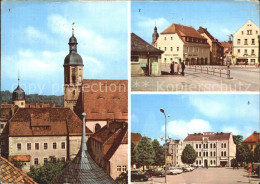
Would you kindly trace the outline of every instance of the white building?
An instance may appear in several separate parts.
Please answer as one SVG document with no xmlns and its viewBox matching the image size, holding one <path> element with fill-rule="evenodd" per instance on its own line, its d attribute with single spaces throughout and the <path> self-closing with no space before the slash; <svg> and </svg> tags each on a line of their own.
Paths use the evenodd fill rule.
<svg viewBox="0 0 260 184">
<path fill-rule="evenodd" d="M 170 162 L 169 164 L 172 166 L 179 166 L 183 165 L 182 161 L 181 160 L 181 156 L 183 147 L 182 143 L 183 145 L 182 141 L 178 140 L 171 140 L 169 143 L 168 147 L 168 151 L 170 159 L 169 158 Z"/>
<path fill-rule="evenodd" d="M 236 146 L 234 143 L 232 133 L 222 133 L 205 132 L 202 134 L 203 133 L 188 134 L 188 135 L 183 141 L 183 150 L 187 144 L 191 145 L 194 149 L 195 149 L 197 154 L 197 158 L 194 164 L 193 165 L 205 167 L 210 166 L 220 166 L 224 167 L 226 166 L 230 167 L 231 165 L 232 159 L 234 159 L 236 155 Z"/>
<path fill-rule="evenodd" d="M 259 27 L 255 23 L 250 20 L 249 19 L 246 23 L 233 34 L 233 55 L 235 56 L 236 64 L 250 64 L 254 65 L 255 64 L 259 64 L 259 38 Z"/>
<path fill-rule="evenodd" d="M 163 51 L 162 58 L 162 64 L 170 63 L 173 61 L 179 63 L 179 59 L 184 60 L 186 64 L 210 64 L 210 46 L 207 42 L 207 39 L 200 35 L 200 33 L 192 27 L 182 25 L 178 24 L 173 24 L 162 32 L 154 45 L 157 48 Z"/>
</svg>

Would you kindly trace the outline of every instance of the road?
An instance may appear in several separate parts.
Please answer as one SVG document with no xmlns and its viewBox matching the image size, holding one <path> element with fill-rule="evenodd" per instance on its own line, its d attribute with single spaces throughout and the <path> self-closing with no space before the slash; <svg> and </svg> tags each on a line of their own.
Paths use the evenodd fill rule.
<svg viewBox="0 0 260 184">
<path fill-rule="evenodd" d="M 255 184 L 259 184 L 260 180 L 260 179 L 255 176 L 249 176 L 245 169 L 242 168 L 233 170 L 232 168 L 208 168 L 210 169 L 202 168 L 198 168 L 191 172 L 184 173 L 177 175 L 167 175 L 167 184 L 227 184 L 244 183 L 248 183 Z M 164 178 L 156 178 L 152 177 L 154 178 L 150 178 L 148 182 L 132 182 L 130 183 L 137 184 L 155 184 L 164 183 Z"/>
<path fill-rule="evenodd" d="M 191 91 L 200 92 L 216 91 L 225 92 L 258 92 L 260 89 L 260 69 L 253 67 L 241 67 L 231 67 L 230 70 L 231 75 L 231 79 L 229 79 L 225 76 L 220 77 L 216 75 L 214 77 L 212 74 L 202 73 L 200 71 L 196 71 L 187 67 L 185 71 L 185 76 L 178 75 L 174 75 L 150 76 L 131 76 L 131 85 L 132 91 L 176 91 L 193 92 Z M 168 67 L 162 67 L 162 71 L 170 72 L 169 71 Z M 216 68 L 227 68 L 225 67 L 213 66 Z"/>
</svg>

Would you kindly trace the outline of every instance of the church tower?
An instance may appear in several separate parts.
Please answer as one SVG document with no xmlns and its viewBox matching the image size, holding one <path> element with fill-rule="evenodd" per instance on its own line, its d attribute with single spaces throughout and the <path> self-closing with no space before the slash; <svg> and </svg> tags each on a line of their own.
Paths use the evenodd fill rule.
<svg viewBox="0 0 260 184">
<path fill-rule="evenodd" d="M 19 84 L 20 79 L 18 76 L 18 84 L 17 88 L 13 91 L 13 97 L 12 101 L 13 99 L 13 104 L 18 106 L 20 108 L 25 108 L 25 93 L 23 89 L 21 88 Z"/>
<path fill-rule="evenodd" d="M 68 45 L 69 45 L 69 54 L 65 57 L 64 62 L 64 107 L 68 107 L 72 109 L 73 110 L 75 110 L 76 104 L 78 100 L 82 85 L 83 79 L 83 61 L 81 57 L 77 52 L 77 40 L 75 36 L 74 35 L 74 29 L 72 29 L 72 36 L 70 37 Z"/>
<path fill-rule="evenodd" d="M 152 44 L 155 48 L 157 46 L 155 44 L 159 36 L 158 31 L 157 33 L 157 28 L 155 25 L 154 30 L 154 32 L 152 36 Z"/>
</svg>

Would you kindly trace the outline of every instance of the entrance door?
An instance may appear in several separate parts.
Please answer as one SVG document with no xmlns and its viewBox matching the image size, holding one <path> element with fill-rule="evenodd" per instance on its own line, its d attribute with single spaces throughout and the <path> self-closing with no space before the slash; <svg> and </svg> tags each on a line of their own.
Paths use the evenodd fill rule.
<svg viewBox="0 0 260 184">
<path fill-rule="evenodd" d="M 221 168 L 222 167 L 228 166 L 227 165 L 227 161 L 220 161 Z"/>
<path fill-rule="evenodd" d="M 150 58 L 151 64 L 151 75 L 158 75 L 158 58 L 156 57 L 152 57 Z"/>
<path fill-rule="evenodd" d="M 208 167 L 208 161 L 206 160 L 204 160 L 204 167 Z"/>
</svg>

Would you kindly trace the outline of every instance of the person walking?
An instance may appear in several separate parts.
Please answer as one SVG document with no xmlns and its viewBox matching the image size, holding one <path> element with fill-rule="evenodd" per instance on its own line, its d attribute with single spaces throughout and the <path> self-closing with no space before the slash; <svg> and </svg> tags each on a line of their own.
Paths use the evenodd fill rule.
<svg viewBox="0 0 260 184">
<path fill-rule="evenodd" d="M 182 72 L 181 72 L 184 77 L 184 75 L 185 65 L 183 60 L 181 63 L 181 66 Z"/>
<path fill-rule="evenodd" d="M 173 75 L 174 73 L 174 62 L 172 60 L 172 63 L 170 65 L 170 74 Z"/>
</svg>

